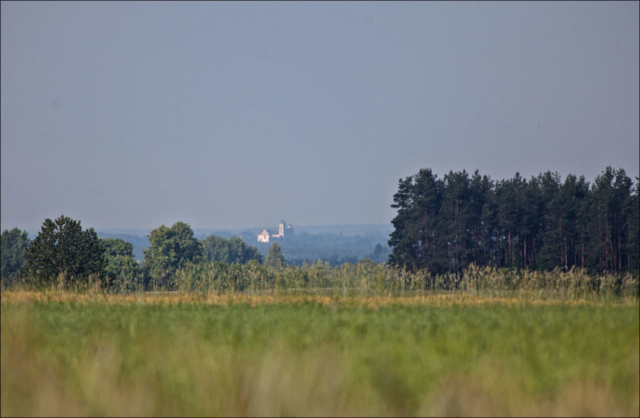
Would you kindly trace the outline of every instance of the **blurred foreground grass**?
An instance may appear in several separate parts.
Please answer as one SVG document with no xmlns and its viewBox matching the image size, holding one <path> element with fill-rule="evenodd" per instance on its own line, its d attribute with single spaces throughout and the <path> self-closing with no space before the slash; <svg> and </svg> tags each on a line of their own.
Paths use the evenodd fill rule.
<svg viewBox="0 0 640 418">
<path fill-rule="evenodd" d="M 515 298 L 484 298 L 459 294 L 428 295 L 413 297 L 265 296 L 173 294 L 147 295 L 82 295 L 57 292 L 2 292 L 1 312 L 1 415 L 481 415 L 639 415 L 639 313 L 637 299 L 614 303 L 523 302 Z"/>
</svg>

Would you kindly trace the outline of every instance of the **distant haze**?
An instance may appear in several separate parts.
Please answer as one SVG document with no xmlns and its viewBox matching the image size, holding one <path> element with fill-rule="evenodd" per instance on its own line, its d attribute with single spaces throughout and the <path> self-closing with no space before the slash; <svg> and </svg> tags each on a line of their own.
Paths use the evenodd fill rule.
<svg viewBox="0 0 640 418">
<path fill-rule="evenodd" d="M 625 169 L 633 179 L 639 172 L 639 2 L 284 2 L 280 3 L 218 2 L 1 2 L 1 227 L 39 228 L 43 220 L 63 214 L 82 221 L 83 227 L 149 229 L 183 220 L 195 228 L 276 227 L 281 218 L 295 225 L 356 224 L 387 224 L 396 214 L 390 207 L 399 179 L 428 166 L 441 177 L 451 170 L 479 171 L 495 179 L 510 178 L 517 171 L 526 178 L 548 170 L 583 175 L 590 181 L 607 166 Z"/>
</svg>

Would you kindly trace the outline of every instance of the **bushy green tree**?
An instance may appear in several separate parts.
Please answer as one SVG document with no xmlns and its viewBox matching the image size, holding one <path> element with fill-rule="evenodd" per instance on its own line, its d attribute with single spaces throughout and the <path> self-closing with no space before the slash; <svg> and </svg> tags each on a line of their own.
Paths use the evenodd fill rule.
<svg viewBox="0 0 640 418">
<path fill-rule="evenodd" d="M 1 271 L 0 276 L 4 280 L 16 280 L 20 269 L 25 265 L 27 257 L 27 251 L 29 244 L 29 239 L 26 231 L 22 231 L 17 227 L 10 230 L 6 230 L 1 233 Z"/>
<path fill-rule="evenodd" d="M 159 286 L 169 287 L 174 274 L 179 269 L 184 268 L 191 264 L 195 264 L 200 262 L 202 258 L 202 245 L 194 236 L 193 232 L 189 225 L 183 222 L 177 222 L 170 228 L 163 225 L 151 231 L 149 237 L 150 247 L 144 251 L 144 255 L 143 268 L 150 282 L 151 286 L 155 288 Z"/>
<path fill-rule="evenodd" d="M 105 272 L 111 284 L 117 284 L 126 287 L 131 287 L 137 283 L 140 271 L 139 265 L 133 255 L 133 244 L 120 239 L 103 238 L 99 240 L 105 249 L 105 262 L 106 260 Z"/>
<path fill-rule="evenodd" d="M 271 246 L 265 260 L 265 264 L 275 269 L 281 269 L 286 268 L 287 264 L 283 255 L 282 254 L 279 244 L 275 241 Z"/>
<path fill-rule="evenodd" d="M 81 223 L 63 215 L 53 221 L 49 219 L 45 220 L 38 235 L 29 245 L 27 262 L 25 272 L 29 279 L 41 283 L 50 283 L 56 280 L 60 274 L 64 274 L 70 284 L 82 282 L 86 282 L 90 275 L 96 275 L 103 278 L 105 261 L 103 256 L 104 250 L 93 228 L 82 231 Z"/>
<path fill-rule="evenodd" d="M 257 248 L 246 244 L 241 238 L 237 237 L 226 239 L 222 237 L 211 235 L 200 241 L 203 248 L 203 261 L 212 262 L 219 261 L 231 264 L 236 263 L 244 264 L 251 260 L 255 260 L 261 263 L 264 257 L 258 252 Z"/>
</svg>

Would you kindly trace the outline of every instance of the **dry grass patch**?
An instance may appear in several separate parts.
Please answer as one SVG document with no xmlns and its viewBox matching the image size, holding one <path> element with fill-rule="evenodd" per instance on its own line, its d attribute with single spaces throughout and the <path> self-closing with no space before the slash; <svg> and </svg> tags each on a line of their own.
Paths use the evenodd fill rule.
<svg viewBox="0 0 640 418">
<path fill-rule="evenodd" d="M 274 295 L 258 295 L 238 293 L 212 294 L 183 293 L 179 292 L 148 292 L 128 294 L 88 293 L 79 293 L 60 291 L 3 291 L 1 297 L 2 303 L 44 303 L 48 302 L 67 303 L 142 304 L 202 304 L 226 306 L 232 304 L 244 304 L 254 306 L 273 304 L 286 304 L 291 305 L 312 303 L 327 306 L 334 306 L 338 305 L 364 307 L 376 309 L 381 307 L 398 304 L 403 305 L 445 306 L 460 305 L 476 306 L 493 305 L 527 305 L 602 306 L 606 305 L 621 306 L 633 306 L 638 304 L 638 298 L 617 298 L 604 301 L 584 299 L 575 300 L 545 299 L 538 299 L 532 296 L 524 297 L 478 296 L 462 292 L 422 292 L 422 294 L 406 296 L 383 296 L 299 295 L 278 294 Z"/>
</svg>

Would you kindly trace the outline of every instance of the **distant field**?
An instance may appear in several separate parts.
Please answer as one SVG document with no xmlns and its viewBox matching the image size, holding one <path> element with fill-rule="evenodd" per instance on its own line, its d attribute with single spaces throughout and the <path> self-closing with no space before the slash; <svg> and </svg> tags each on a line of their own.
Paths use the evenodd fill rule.
<svg viewBox="0 0 640 418">
<path fill-rule="evenodd" d="M 617 303 L 565 302 L 546 300 L 523 301 L 516 298 L 485 298 L 456 293 L 401 297 L 355 297 L 291 295 L 206 295 L 172 293 L 116 295 L 95 295 L 52 292 L 2 292 L 1 313 L 1 415 L 485 415 L 639 415 L 639 312 L 637 299 L 620 299 Z"/>
</svg>

